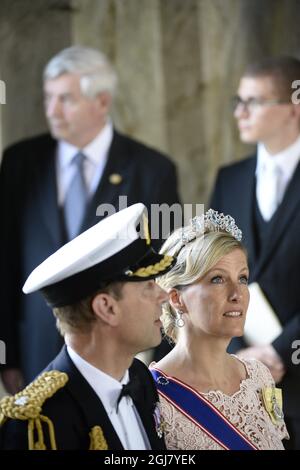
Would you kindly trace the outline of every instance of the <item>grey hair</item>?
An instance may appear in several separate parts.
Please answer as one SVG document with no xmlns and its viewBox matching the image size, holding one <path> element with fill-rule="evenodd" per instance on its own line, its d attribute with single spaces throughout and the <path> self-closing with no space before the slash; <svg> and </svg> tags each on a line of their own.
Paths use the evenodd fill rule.
<svg viewBox="0 0 300 470">
<path fill-rule="evenodd" d="M 44 80 L 54 79 L 66 73 L 74 73 L 80 75 L 80 85 L 82 94 L 90 98 L 94 98 L 100 93 L 105 91 L 110 93 L 112 97 L 115 93 L 117 85 L 117 74 L 107 58 L 103 53 L 95 49 L 79 46 L 72 46 L 61 51 L 51 59 L 45 67 L 43 76 Z"/>
<path fill-rule="evenodd" d="M 235 249 L 241 249 L 247 255 L 246 250 L 240 241 L 227 232 L 223 231 L 207 230 L 200 236 L 185 244 L 182 240 L 182 229 L 179 228 L 170 235 L 161 248 L 160 253 L 178 257 L 174 267 L 164 275 L 158 278 L 157 282 L 164 290 L 169 291 L 173 288 L 181 289 L 191 284 L 204 277 L 209 270 L 223 257 Z M 163 306 L 163 313 L 161 318 L 163 325 L 165 334 L 169 337 L 176 343 L 178 336 L 178 328 L 176 325 L 176 319 L 178 314 L 168 301 Z M 185 232 L 190 228 L 185 227 Z"/>
</svg>

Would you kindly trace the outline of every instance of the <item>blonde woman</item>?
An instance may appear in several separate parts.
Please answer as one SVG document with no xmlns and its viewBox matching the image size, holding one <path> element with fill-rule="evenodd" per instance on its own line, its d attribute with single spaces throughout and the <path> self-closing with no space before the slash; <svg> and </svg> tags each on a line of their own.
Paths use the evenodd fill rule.
<svg viewBox="0 0 300 470">
<path fill-rule="evenodd" d="M 159 362 L 150 366 L 160 395 L 167 449 L 229 449 L 236 450 L 283 449 L 282 439 L 288 438 L 283 416 L 280 390 L 276 388 L 269 370 L 257 360 L 242 360 L 225 352 L 232 337 L 242 335 L 249 301 L 247 259 L 245 250 L 241 243 L 242 234 L 231 217 L 210 210 L 202 216 L 194 218 L 190 225 L 176 231 L 168 238 L 162 248 L 161 253 L 177 256 L 176 265 L 158 280 L 159 285 L 169 293 L 169 302 L 165 305 L 162 319 L 166 335 L 176 343 L 174 349 Z"/>
</svg>

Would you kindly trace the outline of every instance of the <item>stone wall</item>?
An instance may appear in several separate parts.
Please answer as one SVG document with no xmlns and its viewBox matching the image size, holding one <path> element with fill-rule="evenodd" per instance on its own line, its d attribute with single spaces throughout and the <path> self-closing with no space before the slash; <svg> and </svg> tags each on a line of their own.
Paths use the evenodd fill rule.
<svg viewBox="0 0 300 470">
<path fill-rule="evenodd" d="M 234 92 L 240 75 L 246 63 L 266 55 L 285 53 L 300 55 L 300 2 L 295 0 L 15 0 L 0 0 L 0 78 L 7 83 L 7 104 L 2 106 L 2 133 L 4 145 L 46 129 L 42 108 L 41 75 L 44 64 L 58 50 L 69 45 L 78 43 L 102 49 L 112 60 L 120 76 L 119 94 L 115 102 L 114 121 L 120 129 L 168 153 L 178 163 L 182 197 L 185 202 L 207 202 L 217 167 L 240 157 L 250 150 L 239 143 L 232 116 L 230 98 Z"/>
<path fill-rule="evenodd" d="M 0 79 L 4 80 L 6 85 L 6 104 L 1 106 L 1 121 L 3 145 L 5 146 L 22 138 L 42 132 L 47 129 L 43 111 L 42 82 L 42 70 L 48 59 L 60 49 L 69 45 L 71 41 L 71 11 L 67 8 L 68 3 L 61 0 L 1 0 L 0 5 Z"/>
</svg>

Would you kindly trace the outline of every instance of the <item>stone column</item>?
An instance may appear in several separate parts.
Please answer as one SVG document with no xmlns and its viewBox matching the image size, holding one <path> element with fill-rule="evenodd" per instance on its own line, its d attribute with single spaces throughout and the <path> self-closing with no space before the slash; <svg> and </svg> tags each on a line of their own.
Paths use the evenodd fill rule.
<svg viewBox="0 0 300 470">
<path fill-rule="evenodd" d="M 60 49 L 70 44 L 70 17 L 69 2 L 63 1 L 59 2 L 54 0 L 34 0 L 30 1 L 18 0 L 0 0 L 0 35 L 1 79 L 5 81 L 6 87 L 6 104 L 2 108 L 2 125 L 3 147 L 22 138 L 42 132 L 47 129 L 43 114 L 42 79 L 42 70 L 47 60 Z"/>
<path fill-rule="evenodd" d="M 116 0 L 88 0 L 84 1 L 76 0 L 72 3 L 76 6 L 77 12 L 74 16 L 73 29 L 74 42 L 98 48 L 108 55 L 116 68 L 119 76 L 119 88 L 114 107 L 114 121 L 121 130 L 151 145 L 166 151 L 168 147 L 167 142 L 166 129 L 164 77 L 162 66 L 161 26 L 160 17 L 160 0 L 128 0 L 124 1 Z"/>
</svg>

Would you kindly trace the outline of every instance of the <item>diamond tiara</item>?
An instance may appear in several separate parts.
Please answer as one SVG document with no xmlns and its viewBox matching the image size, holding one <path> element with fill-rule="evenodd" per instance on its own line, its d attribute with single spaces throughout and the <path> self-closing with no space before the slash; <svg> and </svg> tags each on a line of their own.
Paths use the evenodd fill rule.
<svg viewBox="0 0 300 470">
<path fill-rule="evenodd" d="M 235 223 L 235 219 L 229 215 L 224 215 L 223 213 L 219 213 L 213 209 L 209 209 L 206 213 L 199 216 L 194 217 L 190 222 L 189 226 L 182 229 L 182 239 L 183 245 L 185 245 L 199 236 L 204 234 L 206 230 L 215 231 L 224 231 L 228 233 L 233 236 L 236 240 L 241 241 L 242 239 L 242 232 Z"/>
</svg>

